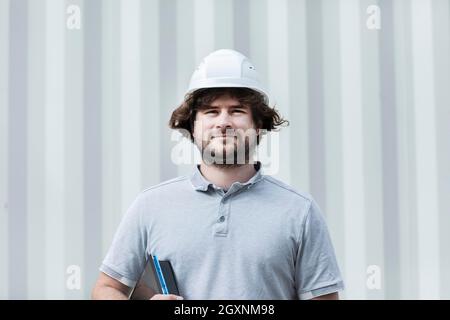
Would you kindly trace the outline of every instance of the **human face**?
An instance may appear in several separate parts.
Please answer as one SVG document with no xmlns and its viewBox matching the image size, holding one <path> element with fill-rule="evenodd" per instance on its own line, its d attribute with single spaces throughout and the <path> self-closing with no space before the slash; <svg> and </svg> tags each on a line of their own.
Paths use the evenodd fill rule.
<svg viewBox="0 0 450 320">
<path fill-rule="evenodd" d="M 209 105 L 200 106 L 197 112 L 193 131 L 194 141 L 201 153 L 204 161 L 208 164 L 219 166 L 238 166 L 248 163 L 251 155 L 256 145 L 256 138 L 258 130 L 254 129 L 254 124 L 252 116 L 251 108 L 240 104 L 238 100 L 228 95 L 224 95 L 216 99 Z"/>
</svg>

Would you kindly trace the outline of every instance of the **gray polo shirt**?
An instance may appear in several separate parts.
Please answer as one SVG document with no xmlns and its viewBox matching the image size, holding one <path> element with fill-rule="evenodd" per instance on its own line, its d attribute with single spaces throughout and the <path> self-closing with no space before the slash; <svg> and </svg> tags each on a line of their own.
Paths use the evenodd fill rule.
<svg viewBox="0 0 450 320">
<path fill-rule="evenodd" d="M 227 192 L 204 179 L 197 165 L 190 175 L 182 176 L 146 189 L 140 193 L 125 214 L 115 235 L 111 246 L 99 270 L 132 288 L 137 282 L 149 255 L 157 255 L 160 260 L 169 260 L 173 267 L 180 295 L 187 299 L 306 299 L 342 290 L 344 286 L 326 224 L 318 206 L 309 194 L 296 191 L 288 185 L 272 177 L 262 174 L 260 162 L 255 166 L 257 173 L 246 183 L 234 182 Z"/>
</svg>

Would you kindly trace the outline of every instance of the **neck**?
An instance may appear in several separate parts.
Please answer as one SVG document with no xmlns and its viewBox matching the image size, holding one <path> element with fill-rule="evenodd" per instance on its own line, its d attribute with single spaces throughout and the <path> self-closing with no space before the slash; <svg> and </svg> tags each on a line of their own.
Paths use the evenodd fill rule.
<svg viewBox="0 0 450 320">
<path fill-rule="evenodd" d="M 213 183 L 213 184 L 226 190 L 228 190 L 234 182 L 238 182 L 245 183 L 255 175 L 256 171 L 253 164 L 245 164 L 241 166 L 231 167 L 223 167 L 212 165 L 207 165 L 202 161 L 200 166 L 200 170 L 203 176 L 209 181 Z"/>
</svg>

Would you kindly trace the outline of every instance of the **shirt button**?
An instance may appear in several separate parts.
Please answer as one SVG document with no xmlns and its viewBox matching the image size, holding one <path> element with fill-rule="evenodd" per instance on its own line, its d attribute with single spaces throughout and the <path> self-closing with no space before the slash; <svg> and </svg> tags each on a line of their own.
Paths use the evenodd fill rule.
<svg viewBox="0 0 450 320">
<path fill-rule="evenodd" d="M 225 221 L 225 217 L 223 216 L 221 216 L 218 221 L 221 223 Z"/>
</svg>

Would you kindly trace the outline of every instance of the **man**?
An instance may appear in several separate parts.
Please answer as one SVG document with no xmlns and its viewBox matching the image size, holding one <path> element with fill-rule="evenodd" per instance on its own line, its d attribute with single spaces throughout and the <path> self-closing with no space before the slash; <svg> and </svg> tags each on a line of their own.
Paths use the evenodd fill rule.
<svg viewBox="0 0 450 320">
<path fill-rule="evenodd" d="M 318 206 L 309 194 L 299 192 L 282 182 L 261 173 L 261 163 L 252 161 L 255 149 L 264 134 L 286 123 L 273 108 L 268 107 L 268 95 L 260 85 L 255 68 L 245 56 L 233 50 L 219 50 L 207 56 L 193 74 L 184 102 L 174 111 L 170 120 L 171 128 L 182 131 L 198 148 L 202 156 L 202 163 L 193 169 L 192 174 L 167 181 L 142 191 L 124 216 L 108 253 L 100 268 L 101 273 L 92 295 L 94 299 L 128 299 L 131 290 L 136 284 L 149 256 L 157 255 L 160 260 L 170 260 L 181 296 L 154 294 L 153 299 L 338 299 L 338 291 L 343 290 L 343 283 L 325 222 Z"/>
</svg>

